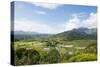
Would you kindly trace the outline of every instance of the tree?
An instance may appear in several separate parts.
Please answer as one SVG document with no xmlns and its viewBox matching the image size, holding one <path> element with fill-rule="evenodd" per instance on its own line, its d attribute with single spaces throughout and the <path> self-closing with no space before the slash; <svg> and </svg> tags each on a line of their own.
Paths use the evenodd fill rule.
<svg viewBox="0 0 100 67">
<path fill-rule="evenodd" d="M 36 50 L 23 48 L 19 48 L 18 50 L 17 48 L 15 55 L 16 53 L 15 57 L 16 55 L 15 61 L 15 65 L 22 65 L 35 64 L 39 64 L 40 56 L 39 52 Z"/>
<path fill-rule="evenodd" d="M 53 47 L 57 46 L 58 42 L 54 40 L 51 40 L 47 41 L 47 46 L 52 47 Z"/>
<path fill-rule="evenodd" d="M 58 51 L 54 48 L 51 48 L 50 52 L 47 54 L 46 58 L 48 63 L 57 63 L 59 59 L 60 55 Z"/>
</svg>

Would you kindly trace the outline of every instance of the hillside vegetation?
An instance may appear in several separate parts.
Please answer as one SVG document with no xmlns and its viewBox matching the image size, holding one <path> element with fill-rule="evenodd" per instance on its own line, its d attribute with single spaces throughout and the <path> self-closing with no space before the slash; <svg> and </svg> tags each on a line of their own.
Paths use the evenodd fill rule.
<svg viewBox="0 0 100 67">
<path fill-rule="evenodd" d="M 16 34 L 15 36 L 13 33 L 12 37 L 12 39 L 14 35 L 14 40 L 12 40 L 11 44 L 12 48 L 12 52 L 14 52 L 13 58 L 14 60 L 14 65 L 23 65 L 40 64 L 46 64 L 59 63 L 74 62 L 93 61 L 97 60 L 97 38 L 96 29 L 91 30 L 85 29 L 73 29 L 75 30 L 67 31 L 60 33 L 52 35 L 48 34 L 36 34 L 28 35 L 24 34 L 23 36 L 21 33 L 21 36 Z"/>
</svg>

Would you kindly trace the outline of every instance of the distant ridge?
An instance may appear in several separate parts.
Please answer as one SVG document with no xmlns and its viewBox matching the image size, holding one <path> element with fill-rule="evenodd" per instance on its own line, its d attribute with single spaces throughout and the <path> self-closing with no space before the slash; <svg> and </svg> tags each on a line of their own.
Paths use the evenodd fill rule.
<svg viewBox="0 0 100 67">
<path fill-rule="evenodd" d="M 81 39 L 97 39 L 97 28 L 87 29 L 89 28 L 77 28 L 79 29 L 74 29 L 69 31 L 65 31 L 57 34 L 52 37 L 54 38 L 61 38 L 67 40 Z"/>
<path fill-rule="evenodd" d="M 17 39 L 29 39 L 36 38 L 34 39 L 39 38 L 45 38 L 54 39 L 58 39 L 71 40 L 84 39 L 97 39 L 97 28 L 87 29 L 89 28 L 76 28 L 78 29 L 74 29 L 69 31 L 65 31 L 57 34 L 54 34 L 50 35 L 52 34 L 39 33 L 35 32 L 31 32 L 27 31 L 28 32 L 24 31 L 11 31 L 11 35 L 14 35 L 14 38 Z"/>
</svg>

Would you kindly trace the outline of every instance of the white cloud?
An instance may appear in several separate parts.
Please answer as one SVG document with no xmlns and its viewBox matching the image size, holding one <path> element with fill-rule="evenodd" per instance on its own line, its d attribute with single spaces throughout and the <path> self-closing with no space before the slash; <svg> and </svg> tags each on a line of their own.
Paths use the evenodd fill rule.
<svg viewBox="0 0 100 67">
<path fill-rule="evenodd" d="M 60 6 L 60 4 L 56 4 L 52 3 L 53 4 L 47 3 L 32 3 L 36 6 L 38 6 L 44 8 L 51 9 L 55 9 Z"/>
<path fill-rule="evenodd" d="M 42 33 L 52 33 L 50 34 L 54 33 L 52 34 L 57 33 L 63 31 L 59 29 L 58 31 L 57 29 L 50 26 L 42 23 L 42 24 L 38 22 L 34 22 L 26 20 L 22 21 L 24 20 L 20 21 L 15 21 L 14 26 L 14 30 L 17 31 L 28 31 Z"/>
<path fill-rule="evenodd" d="M 72 14 L 72 18 L 73 17 L 83 18 L 87 16 L 87 13 L 83 12 L 76 14 Z"/>
<path fill-rule="evenodd" d="M 98 20 L 98 15 L 97 17 L 98 13 L 94 14 L 95 13 L 91 13 L 89 18 L 82 22 L 85 24 L 82 26 L 89 28 L 97 28 Z"/>
<path fill-rule="evenodd" d="M 93 14 L 95 13 L 91 13 L 89 17 L 87 19 L 83 20 L 82 20 L 78 17 L 77 16 L 77 15 L 73 17 L 73 18 L 63 24 L 58 24 L 54 27 L 49 25 L 50 24 L 46 24 L 41 22 L 42 23 L 38 22 L 26 20 L 25 18 L 23 19 L 22 17 L 22 20 L 18 21 L 20 20 L 15 20 L 14 25 L 14 30 L 17 31 L 29 31 L 33 32 L 46 33 L 52 33 L 50 34 L 59 33 L 65 31 L 71 30 L 75 28 L 85 27 L 86 28 L 97 28 L 98 16 L 97 18 L 98 13 Z"/>
<path fill-rule="evenodd" d="M 71 30 L 75 28 L 85 27 L 88 28 L 97 28 L 97 21 L 98 23 L 97 19 L 98 21 L 97 13 L 93 14 L 95 13 L 91 13 L 89 17 L 87 19 L 83 20 L 81 20 L 78 16 L 78 15 L 73 16 L 73 18 L 66 22 L 65 26 L 65 30 Z"/>
<path fill-rule="evenodd" d="M 66 22 L 65 26 L 65 30 L 72 30 L 72 29 L 80 27 L 80 19 L 79 18 L 75 16 L 72 20 L 71 18 L 68 22 Z"/>
<path fill-rule="evenodd" d="M 33 11 L 37 14 L 41 15 L 45 15 L 48 14 L 44 11 Z"/>
</svg>

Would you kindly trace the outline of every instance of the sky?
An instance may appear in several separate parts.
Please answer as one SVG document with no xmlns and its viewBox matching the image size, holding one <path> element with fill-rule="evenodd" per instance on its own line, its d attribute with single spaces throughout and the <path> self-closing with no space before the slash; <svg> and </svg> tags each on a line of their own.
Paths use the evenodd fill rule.
<svg viewBox="0 0 100 67">
<path fill-rule="evenodd" d="M 98 18 L 96 17 L 98 17 L 97 8 L 96 6 L 87 6 L 79 5 L 63 4 L 47 3 L 43 3 L 31 2 L 15 1 L 14 4 L 14 31 L 28 31 L 32 32 L 45 33 L 54 34 L 62 32 L 71 30 L 77 28 L 83 27 L 91 29 L 92 28 L 97 28 L 97 22 Z"/>
</svg>

